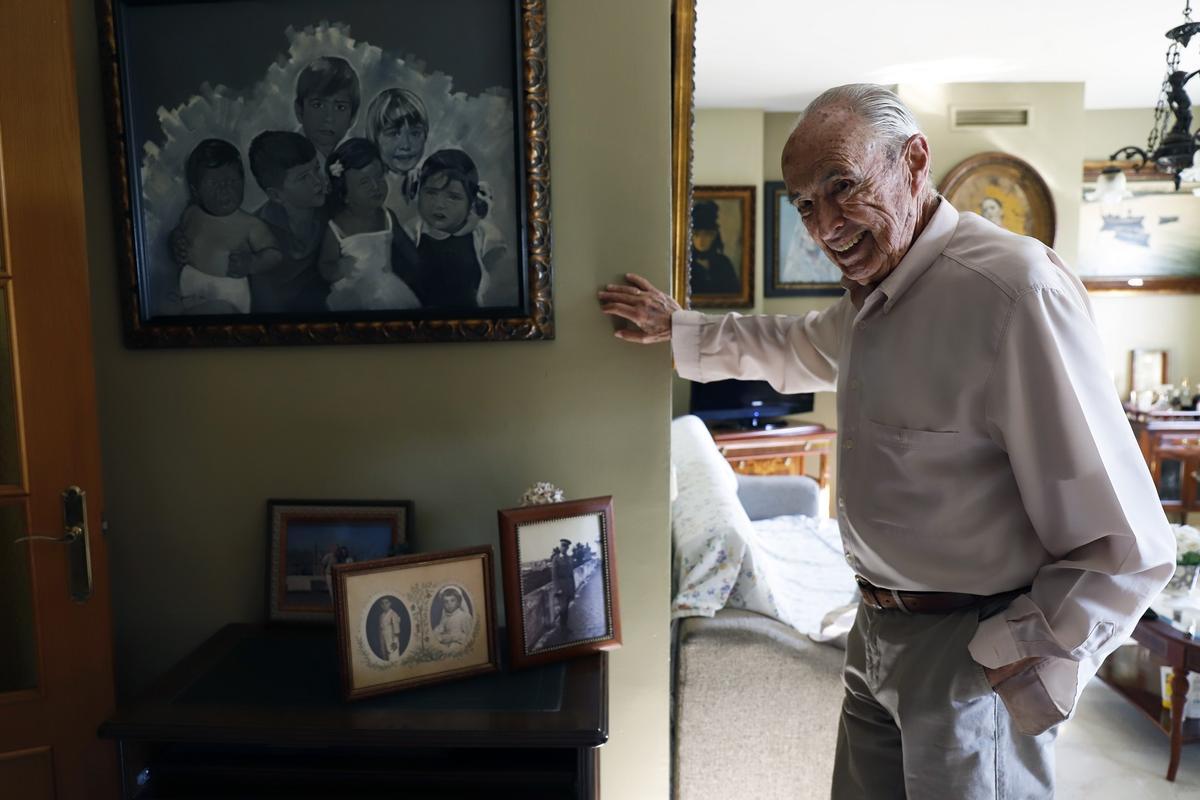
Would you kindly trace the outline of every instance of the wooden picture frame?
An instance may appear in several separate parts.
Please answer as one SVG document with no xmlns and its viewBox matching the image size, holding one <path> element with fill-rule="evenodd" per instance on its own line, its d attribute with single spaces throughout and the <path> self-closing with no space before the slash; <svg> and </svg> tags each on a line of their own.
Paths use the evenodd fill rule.
<svg viewBox="0 0 1200 800">
<path fill-rule="evenodd" d="M 1130 351 L 1129 362 L 1129 393 L 1134 394 L 1140 394 L 1145 391 L 1157 391 L 1159 387 L 1168 384 L 1168 354 L 1166 350 L 1158 349 L 1135 348 Z"/>
<path fill-rule="evenodd" d="M 689 270 L 692 234 L 691 233 L 692 183 L 694 154 L 693 139 L 694 130 L 695 50 L 696 0 L 672 0 L 672 54 L 671 59 L 672 87 L 671 113 L 672 161 L 672 226 L 671 245 L 672 279 L 671 295 L 684 308 L 690 308 Z"/>
<path fill-rule="evenodd" d="M 502 567 L 510 661 L 515 669 L 621 647 L 621 630 L 613 529 L 613 505 L 611 495 L 580 500 L 499 510 Z M 570 553 L 565 557 L 553 543 L 567 541 Z M 560 588 L 569 580 L 569 588 Z"/>
<path fill-rule="evenodd" d="M 841 271 L 812 239 L 797 210 L 790 201 L 784 181 L 769 181 L 764 183 L 764 202 L 766 210 L 764 265 L 764 297 L 812 296 L 840 296 L 845 290 L 841 283 L 843 275 Z"/>
<path fill-rule="evenodd" d="M 495 636 L 492 547 L 486 546 L 334 566 L 335 607 L 339 661 L 344 699 L 354 700 L 419 686 L 493 672 L 499 668 Z"/>
<path fill-rule="evenodd" d="M 1003 152 L 984 152 L 969 157 L 952 168 L 941 181 L 939 190 L 958 210 L 978 213 L 1003 228 L 1038 239 L 1053 248 L 1056 228 L 1055 206 L 1048 185 L 1038 172 L 1024 160 Z"/>
<path fill-rule="evenodd" d="M 689 269 L 691 307 L 747 308 L 754 305 L 755 240 L 757 236 L 756 217 L 756 186 L 712 186 L 694 186 L 691 214 L 692 234 Z"/>
<path fill-rule="evenodd" d="M 514 0 L 492 3 L 348 0 L 258 2 L 239 0 L 181 3 L 164 0 L 97 0 L 126 344 L 135 348 L 553 339 L 554 334 L 551 253 L 545 0 Z M 436 210 L 434 193 L 456 191 L 450 210 Z"/>
<path fill-rule="evenodd" d="M 406 500 L 302 500 L 270 499 L 267 504 L 268 564 L 267 597 L 268 619 L 273 622 L 333 622 L 332 570 L 337 564 L 370 560 L 406 554 L 413 549 L 414 502 Z"/>
</svg>

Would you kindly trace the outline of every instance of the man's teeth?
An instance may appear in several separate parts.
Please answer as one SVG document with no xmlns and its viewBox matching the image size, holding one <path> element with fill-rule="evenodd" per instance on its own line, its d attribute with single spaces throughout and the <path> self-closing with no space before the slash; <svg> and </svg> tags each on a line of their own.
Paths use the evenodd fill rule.
<svg viewBox="0 0 1200 800">
<path fill-rule="evenodd" d="M 847 251 L 859 242 L 865 234 L 864 230 L 850 240 L 840 246 L 831 244 L 830 246 L 834 251 L 839 253 Z"/>
</svg>

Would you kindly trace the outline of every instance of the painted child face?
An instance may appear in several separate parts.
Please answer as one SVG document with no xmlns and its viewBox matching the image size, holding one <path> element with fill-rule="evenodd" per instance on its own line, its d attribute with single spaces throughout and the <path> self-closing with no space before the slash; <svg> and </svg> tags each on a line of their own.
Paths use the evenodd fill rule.
<svg viewBox="0 0 1200 800">
<path fill-rule="evenodd" d="M 386 199 L 388 192 L 388 188 L 384 175 L 384 167 L 378 159 L 361 169 L 349 169 L 345 170 L 346 196 L 346 205 L 354 209 L 368 210 L 381 207 Z"/>
<path fill-rule="evenodd" d="M 323 205 L 325 198 L 326 185 L 318 162 L 315 158 L 305 164 L 298 165 L 287 170 L 285 177 L 279 187 L 268 190 L 268 194 L 279 203 L 295 208 L 317 208 Z"/>
<path fill-rule="evenodd" d="M 198 185 L 194 187 L 195 196 L 202 209 L 213 216 L 227 216 L 238 210 L 242 202 L 244 187 L 244 179 L 238 165 L 230 163 L 217 167 L 209 167 L 202 172 Z"/>
<path fill-rule="evenodd" d="M 444 233 L 453 233 L 459 230 L 467 220 L 469 205 L 465 189 L 460 181 L 450 179 L 444 174 L 432 176 L 421 184 L 418 199 L 418 210 L 423 220 L 433 228 Z"/>
<path fill-rule="evenodd" d="M 419 161 L 424 152 L 428 132 L 424 126 L 402 123 L 397 127 L 390 127 L 380 132 L 377 144 L 380 150 L 386 167 L 391 171 L 402 173 L 413 169 Z"/>
<path fill-rule="evenodd" d="M 298 102 L 297 115 L 305 135 L 323 155 L 328 155 L 344 137 L 353 120 L 352 100 L 349 92 L 344 90 L 329 96 L 310 96 Z"/>
</svg>

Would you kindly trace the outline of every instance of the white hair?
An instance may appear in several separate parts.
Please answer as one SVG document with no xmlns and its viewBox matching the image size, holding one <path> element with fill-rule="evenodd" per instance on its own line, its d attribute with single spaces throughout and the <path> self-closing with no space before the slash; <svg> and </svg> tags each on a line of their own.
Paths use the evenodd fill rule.
<svg viewBox="0 0 1200 800">
<path fill-rule="evenodd" d="M 831 106 L 846 106 L 874 129 L 875 139 L 883 144 L 892 156 L 898 155 L 905 142 L 914 135 L 921 132 L 914 115 L 895 93 L 884 87 L 876 84 L 859 83 L 842 85 L 827 90 L 811 102 L 797 121 L 795 127 L 799 126 L 804 117 L 815 111 Z"/>
</svg>

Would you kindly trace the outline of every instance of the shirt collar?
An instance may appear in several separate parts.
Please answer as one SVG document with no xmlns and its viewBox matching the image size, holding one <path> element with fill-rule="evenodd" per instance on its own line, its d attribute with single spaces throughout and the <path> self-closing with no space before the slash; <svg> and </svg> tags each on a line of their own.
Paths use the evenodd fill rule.
<svg viewBox="0 0 1200 800">
<path fill-rule="evenodd" d="M 952 238 L 957 226 L 959 213 L 945 197 L 941 197 L 938 206 L 930 220 L 897 266 L 880 284 L 878 288 L 887 298 L 883 308 L 885 314 L 899 299 L 928 269 L 939 257 Z"/>
</svg>

